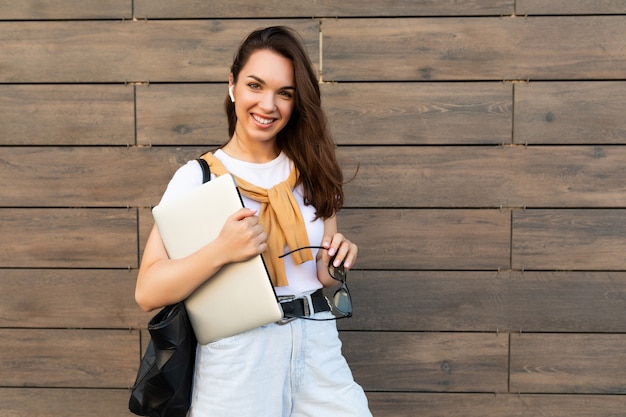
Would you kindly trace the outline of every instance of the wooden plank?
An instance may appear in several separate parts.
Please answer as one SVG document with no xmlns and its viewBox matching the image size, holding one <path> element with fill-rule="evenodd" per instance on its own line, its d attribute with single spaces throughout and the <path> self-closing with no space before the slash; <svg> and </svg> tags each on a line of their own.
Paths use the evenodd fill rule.
<svg viewBox="0 0 626 417">
<path fill-rule="evenodd" d="M 3 65 L 0 75 L 0 83 L 82 83 L 105 82 L 148 82 L 227 81 L 233 54 L 244 36 L 258 27 L 276 24 L 278 21 L 254 20 L 191 20 L 135 21 L 131 20 L 122 22 L 105 21 L 43 22 L 6 22 L 0 25 L 0 61 Z M 280 20 L 279 23 L 292 26 L 303 36 L 313 61 L 317 64 L 319 57 L 319 21 L 304 20 Z"/>
<path fill-rule="evenodd" d="M 338 219 L 340 228 L 351 240 L 359 243 L 359 269 L 385 269 L 400 270 L 405 269 L 495 270 L 509 268 L 510 220 L 510 212 L 503 210 L 415 210 L 403 209 L 391 210 L 379 209 L 363 210 L 349 209 L 341 212 Z"/>
<path fill-rule="evenodd" d="M 137 270 L 59 269 L 4 269 L 0 278 L 0 328 L 91 328 L 114 329 L 145 328 L 153 313 L 144 313 L 134 301 L 134 293 Z"/>
<path fill-rule="evenodd" d="M 511 366 L 510 391 L 515 392 L 523 392 L 536 393 L 540 392 L 563 393 L 592 393 L 625 394 L 626 390 L 626 335 L 622 334 L 522 334 L 511 336 Z"/>
<path fill-rule="evenodd" d="M 417 393 L 379 393 L 373 392 L 367 394 L 371 410 L 374 416 L 397 417 L 414 417 L 418 412 L 420 417 L 456 417 L 460 415 L 467 417 L 540 417 L 613 417 L 621 415 L 626 407 L 626 396 L 620 395 L 526 395 L 494 393 L 490 394 L 439 394 Z"/>
<path fill-rule="evenodd" d="M 622 14 L 626 13 L 626 4 L 621 0 L 555 0 L 547 2 L 544 0 L 517 0 L 515 6 L 517 14 L 528 15 L 559 15 L 582 14 Z"/>
<path fill-rule="evenodd" d="M 96 0 L 22 0 L 18 1 L 10 0 L 0 0 L 0 20 L 32 20 L 55 19 L 127 19 L 132 17 L 132 0 L 110 0 L 106 1 Z"/>
<path fill-rule="evenodd" d="M 579 16 L 575 17 L 530 18 L 472 18 L 376 19 L 376 25 L 365 19 L 327 19 L 322 21 L 323 47 L 323 76 L 326 81 L 380 81 L 515 80 L 622 79 L 626 63 L 626 16 Z"/>
<path fill-rule="evenodd" d="M 346 0 L 339 2 L 313 2 L 305 0 L 293 0 L 287 3 L 276 0 L 260 2 L 248 0 L 235 0 L 227 2 L 209 2 L 198 0 L 183 0 L 175 3 L 165 0 L 134 0 L 135 14 L 140 17 L 157 18 L 200 18 L 259 18 L 292 17 L 339 16 L 428 16 L 439 15 L 443 16 L 464 15 L 504 15 L 513 13 L 513 0 L 490 0 L 486 1 L 466 0 L 407 0 L 399 1 L 387 0 L 363 3 L 357 0 Z"/>
<path fill-rule="evenodd" d="M 228 140 L 228 127 L 223 105 L 224 99 L 227 95 L 227 84 L 172 84 L 141 86 L 137 86 L 137 140 L 139 144 L 160 145 L 221 145 Z"/>
<path fill-rule="evenodd" d="M 626 82 L 532 82 L 515 85 L 515 106 L 514 139 L 515 143 L 568 144 L 583 144 L 587 143 L 606 144 L 626 144 L 626 121 L 623 110 L 626 105 Z"/>
<path fill-rule="evenodd" d="M 137 267 L 137 215 L 135 210 L 119 209 L 0 209 L 0 222 L 3 236 L 10 236 L 11 239 L 0 239 L 0 267 L 7 268 L 122 268 Z"/>
<path fill-rule="evenodd" d="M 484 208 L 517 207 L 625 207 L 626 191 L 622 181 L 626 174 L 626 146 L 495 146 L 387 147 L 363 146 L 358 147 L 340 147 L 338 152 L 347 182 L 345 189 L 347 207 L 407 208 L 412 207 Z M 149 207 L 157 204 L 168 182 L 177 168 L 212 148 L 212 146 L 194 147 L 6 147 L 0 157 L 0 176 L 4 181 L 0 184 L 1 207 Z"/>
<path fill-rule="evenodd" d="M 507 390 L 508 368 L 508 339 L 507 335 L 483 334 L 402 333 L 345 332 L 341 334 L 344 354 L 353 372 L 355 379 L 366 391 L 419 391 L 442 392 L 493 392 Z"/>
<path fill-rule="evenodd" d="M 132 87 L 119 85 L 0 85 L 0 124 L 3 128 L 0 134 L 0 145 L 127 145 L 134 144 L 134 96 Z"/>
<path fill-rule="evenodd" d="M 604 146 L 541 146 L 458 147 L 443 146 L 437 147 L 341 147 L 338 153 L 347 183 L 345 187 L 346 203 L 351 207 L 569 207 L 624 207 L 626 203 L 626 190 L 623 179 L 626 175 L 626 147 Z"/>
<path fill-rule="evenodd" d="M 91 147 L 18 147 L 4 149 L 0 161 L 0 177 L 4 179 L 0 186 L 1 206 L 20 207 L 38 206 L 51 207 L 149 207 L 157 204 L 169 181 L 177 168 L 209 149 L 205 148 Z"/>
<path fill-rule="evenodd" d="M 343 145 L 462 144 L 494 144 L 511 143 L 512 109 L 512 86 L 502 83 L 438 83 L 434 84 L 420 83 L 333 83 L 321 85 L 324 106 L 327 112 L 332 131 L 338 143 Z"/>
<path fill-rule="evenodd" d="M 579 209 L 575 210 L 517 210 L 513 212 L 512 265 L 513 269 L 542 270 L 626 270 L 626 243 L 623 238 L 626 231 L 626 210 L 618 209 L 596 210 Z"/>
<path fill-rule="evenodd" d="M 0 402 L 7 416 L 16 417 L 60 417 L 81 417 L 88 416 L 92 417 L 133 416 L 128 409 L 129 391 L 125 389 L 86 389 L 32 388 L 0 388 Z"/>
<path fill-rule="evenodd" d="M 349 84 L 321 84 L 324 106 L 337 142 L 345 145 L 368 144 L 492 144 L 511 143 L 512 107 L 512 86 L 501 83 L 455 83 L 425 84 L 421 83 Z M 224 143 L 228 139 L 226 119 L 223 110 L 223 101 L 226 94 L 226 84 L 173 84 L 157 85 L 137 86 L 137 139 L 139 144 L 164 145 L 215 145 Z"/>
<path fill-rule="evenodd" d="M 343 320 L 337 323 L 342 330 L 411 331 L 522 332 L 617 332 L 626 333 L 626 324 L 623 319 L 624 306 L 626 302 L 626 272 L 518 272 L 506 271 L 496 272 L 460 271 L 390 271 L 380 270 L 370 271 L 354 270 L 349 273 L 348 282 L 354 305 L 354 316 L 349 320 Z M 364 260 L 362 254 L 356 264 L 359 269 Z"/>
<path fill-rule="evenodd" d="M 139 331 L 77 330 L 45 329 L 40 330 L 0 329 L 0 336 L 4 342 L 4 351 L 0 359 L 0 367 L 3 371 L 2 386 L 7 387 L 49 387 L 72 388 L 129 388 L 134 381 L 138 367 Z"/>
</svg>

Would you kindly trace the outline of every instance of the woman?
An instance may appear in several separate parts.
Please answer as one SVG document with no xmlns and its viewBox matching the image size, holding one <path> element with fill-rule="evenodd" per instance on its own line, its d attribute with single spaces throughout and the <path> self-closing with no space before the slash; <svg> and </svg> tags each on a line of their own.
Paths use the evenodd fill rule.
<svg viewBox="0 0 626 417">
<path fill-rule="evenodd" d="M 205 154 L 213 174 L 234 173 L 241 190 L 243 183 L 271 195 L 269 202 L 243 192 L 245 207 L 230 216 L 217 238 L 190 256 L 175 260 L 168 259 L 157 229 L 153 228 L 145 249 L 137 280 L 136 300 L 144 310 L 149 311 L 184 299 L 225 265 L 262 254 L 278 295 L 292 303 L 306 299 L 312 311 L 300 311 L 299 316 L 309 313 L 308 317 L 276 323 L 198 347 L 190 416 L 194 417 L 371 416 L 363 390 L 356 384 L 342 355 L 336 325 L 327 303 L 319 303 L 322 287 L 338 284 L 329 273 L 329 265 L 349 269 L 356 262 L 358 247 L 337 231 L 336 214 L 343 205 L 342 174 L 335 157 L 334 147 L 321 106 L 319 88 L 313 67 L 297 34 L 286 27 L 271 27 L 251 33 L 241 44 L 232 64 L 225 106 L 228 119 L 230 140 L 213 154 Z M 202 184 L 202 170 L 195 160 L 177 170 L 161 201 L 174 198 Z M 278 257 L 295 249 L 289 256 Z"/>
</svg>

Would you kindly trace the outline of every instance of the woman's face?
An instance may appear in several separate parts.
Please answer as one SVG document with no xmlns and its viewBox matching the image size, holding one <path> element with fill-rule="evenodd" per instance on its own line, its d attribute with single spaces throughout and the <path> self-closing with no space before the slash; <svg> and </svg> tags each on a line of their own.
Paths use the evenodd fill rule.
<svg viewBox="0 0 626 417">
<path fill-rule="evenodd" d="M 233 88 L 235 110 L 237 117 L 235 133 L 240 140 L 255 141 L 275 141 L 277 135 L 288 122 L 294 108 L 295 98 L 295 84 L 293 63 L 288 59 L 269 50 L 259 50 L 252 54 L 245 65 L 240 71 L 237 82 L 233 85 L 232 74 L 230 84 Z"/>
</svg>

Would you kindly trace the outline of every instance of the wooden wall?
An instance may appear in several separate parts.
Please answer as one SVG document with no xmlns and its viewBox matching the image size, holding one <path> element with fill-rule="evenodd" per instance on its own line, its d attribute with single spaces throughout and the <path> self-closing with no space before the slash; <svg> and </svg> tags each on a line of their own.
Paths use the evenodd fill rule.
<svg viewBox="0 0 626 417">
<path fill-rule="evenodd" d="M 347 208 L 340 214 L 340 227 L 361 245 L 358 267 L 348 280 L 356 304 L 354 318 L 340 323 L 346 356 L 377 417 L 432 416 L 573 416 L 596 417 L 625 415 L 626 391 L 626 3 L 618 0 L 514 0 L 314 1 L 84 0 L 0 0 L 0 341 L 0 414 L 14 416 L 127 416 L 127 399 L 145 340 L 145 325 L 151 314 L 142 313 L 132 299 L 141 248 L 153 223 L 150 212 L 177 166 L 227 138 L 222 108 L 230 60 L 238 42 L 249 30 L 272 24 L 288 24 L 302 33 L 320 75 L 323 97 L 348 177 L 360 163 L 359 175 L 346 186 Z"/>
</svg>

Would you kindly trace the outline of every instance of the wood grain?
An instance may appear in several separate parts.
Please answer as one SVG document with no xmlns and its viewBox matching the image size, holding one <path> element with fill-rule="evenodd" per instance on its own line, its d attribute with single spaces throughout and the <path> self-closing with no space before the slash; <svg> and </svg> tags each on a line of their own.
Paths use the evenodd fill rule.
<svg viewBox="0 0 626 417">
<path fill-rule="evenodd" d="M 617 0 L 556 0 L 547 2 L 542 0 L 517 0 L 515 6 L 517 14 L 530 15 L 551 15 L 588 14 L 592 15 L 597 14 L 622 14 L 626 13 L 626 5 L 623 1 Z"/>
<path fill-rule="evenodd" d="M 365 5 L 361 2 L 356 0 L 346 0 L 339 2 L 313 2 L 305 0 L 293 0 L 287 3 L 276 0 L 258 2 L 247 0 L 235 0 L 227 2 L 209 2 L 197 0 L 183 0 L 175 3 L 165 0 L 134 0 L 136 15 L 140 17 L 157 18 L 161 17 L 218 18 L 302 17 L 329 16 L 368 16 L 377 17 L 381 16 L 452 15 L 496 15 L 511 14 L 513 10 L 513 0 L 490 0 L 486 1 L 466 0 L 412 0 L 394 1 L 388 0 L 369 2 Z"/>
<path fill-rule="evenodd" d="M 0 20 L 36 20 L 59 19 L 127 19 L 132 17 L 132 0 L 109 0 L 105 1 L 99 0 L 22 0 L 18 1 L 10 0 L 0 0 Z"/>
<path fill-rule="evenodd" d="M 535 392 L 566 393 L 626 394 L 626 353 L 624 349 L 626 338 L 625 334 L 583 334 L 523 334 L 511 336 L 511 392 Z"/>
<path fill-rule="evenodd" d="M 116 330 L 12 329 L 0 329 L 0 336 L 4 342 L 4 352 L 0 359 L 0 366 L 3 370 L 3 387 L 53 387 L 76 388 L 129 388 L 134 381 L 138 365 L 139 335 L 138 331 Z"/>
<path fill-rule="evenodd" d="M 389 417 L 413 417 L 417 415 L 425 417 L 455 417 L 461 415 L 465 417 L 535 417 L 539 416 L 546 417 L 613 417 L 621 415 L 626 405 L 626 395 L 545 395 L 509 394 L 496 393 L 488 394 L 457 394 L 401 393 L 373 393 L 367 393 L 371 410 L 374 416 Z"/>
<path fill-rule="evenodd" d="M 82 417 L 86 416 L 95 417 L 130 417 L 134 416 L 128 409 L 129 389 L 95 389 L 27 388 L 0 388 L 0 402 L 3 406 L 3 414 L 14 417 L 30 417 L 34 416 L 43 417 Z"/>
<path fill-rule="evenodd" d="M 134 94 L 132 86 L 114 85 L 0 85 L 0 145 L 131 145 L 135 144 L 134 119 Z"/>
<path fill-rule="evenodd" d="M 626 190 L 623 179 L 626 175 L 626 148 L 621 146 L 544 146 L 434 147 L 361 147 L 339 148 L 339 157 L 344 169 L 346 201 L 349 207 L 473 207 L 477 208 L 566 207 L 623 207 L 626 203 Z"/>
<path fill-rule="evenodd" d="M 626 270 L 626 243 L 623 238 L 626 231 L 626 211 L 621 209 L 594 210 L 577 209 L 573 210 L 523 210 L 513 211 L 512 267 L 516 269 L 555 270 Z"/>
<path fill-rule="evenodd" d="M 366 269 L 385 269 L 402 270 L 406 269 L 479 270 L 496 270 L 509 267 L 510 251 L 510 212 L 502 210 L 385 210 L 381 209 L 359 210 L 343 210 L 338 219 L 340 227 L 352 241 L 359 242 L 359 267 Z"/>
<path fill-rule="evenodd" d="M 116 329 L 145 328 L 149 320 L 156 313 L 144 313 L 134 301 L 134 293 L 137 270 L 61 269 L 3 269 L 0 281 L 0 328 L 83 328 Z"/>
<path fill-rule="evenodd" d="M 340 145 L 389 145 L 460 144 L 496 144 L 511 143 L 512 109 L 512 89 L 511 84 L 497 83 L 330 83 L 321 85 L 324 106 L 327 112 L 333 134 Z"/>
<path fill-rule="evenodd" d="M 623 79 L 626 62 L 626 16 L 579 16 L 543 18 L 512 18 L 388 19 L 378 19 L 375 26 L 370 25 L 371 21 L 363 19 L 327 19 L 322 22 L 323 44 L 323 76 L 325 81 L 419 81 L 472 80 L 566 80 Z"/>
<path fill-rule="evenodd" d="M 507 390 L 508 367 L 508 337 L 504 335 L 485 334 L 398 333 L 342 332 L 342 336 L 344 354 L 351 367 L 355 379 L 366 391 L 404 391 L 471 392 L 491 392 Z"/>
<path fill-rule="evenodd" d="M 136 210 L 132 209 L 0 209 L 0 222 L 3 236 L 10 237 L 0 240 L 0 267 L 5 268 L 122 268 L 137 267 L 137 217 Z"/>
<path fill-rule="evenodd" d="M 523 272 L 501 271 L 417 271 L 353 270 L 348 275 L 348 283 L 354 306 L 354 315 L 351 319 L 338 322 L 340 329 L 363 331 L 466 332 L 517 333 L 521 332 L 624 333 L 626 329 L 623 313 L 626 302 L 626 272 L 581 272 L 527 271 Z M 366 259 L 361 255 L 355 267 L 360 268 Z"/>
<path fill-rule="evenodd" d="M 271 25 L 273 21 L 257 20 L 246 20 L 128 21 L 77 21 L 69 23 L 52 21 L 38 22 L 5 22 L 0 25 L 0 61 L 3 65 L 0 75 L 0 83 L 61 83 L 134 82 L 188 82 L 227 81 L 233 53 L 245 35 L 260 26 Z M 303 37 L 312 59 L 317 65 L 319 54 L 319 23 L 312 20 L 281 20 L 280 23 L 293 26 Z"/>
<path fill-rule="evenodd" d="M 626 140 L 626 121 L 623 110 L 626 105 L 626 82 L 534 82 L 515 85 L 515 128 L 514 135 L 516 143 L 569 144 L 624 144 Z"/>
</svg>

